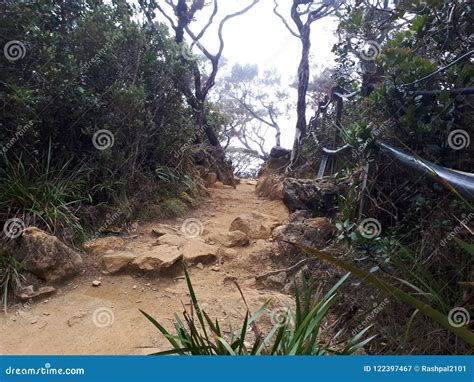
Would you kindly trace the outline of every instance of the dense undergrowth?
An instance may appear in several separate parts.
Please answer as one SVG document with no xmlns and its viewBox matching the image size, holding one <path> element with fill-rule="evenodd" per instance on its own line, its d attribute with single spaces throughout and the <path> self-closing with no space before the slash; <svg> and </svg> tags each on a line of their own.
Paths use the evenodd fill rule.
<svg viewBox="0 0 474 382">
<path fill-rule="evenodd" d="M 342 129 L 335 123 L 336 107 L 329 107 L 311 128 L 320 145 L 330 148 L 350 144 L 353 148 L 338 158 L 331 176 L 335 179 L 349 178 L 351 186 L 347 194 L 340 196 L 337 223 L 339 245 L 351 252 L 345 259 L 358 268 L 379 276 L 426 303 L 448 317 L 461 310 L 467 317 L 465 324 L 469 329 L 469 314 L 472 310 L 472 296 L 468 285 L 472 278 L 472 252 L 474 211 L 471 198 L 461 195 L 442 182 L 436 182 L 427 175 L 413 172 L 379 150 L 376 141 L 385 141 L 415 156 L 458 171 L 472 173 L 474 162 L 472 139 L 474 115 L 472 89 L 472 3 L 463 1 L 433 1 L 426 2 L 414 1 L 402 2 L 383 11 L 373 2 L 365 1 L 349 6 L 339 13 L 338 44 L 333 48 L 339 64 L 333 71 L 333 83 L 345 88 L 348 93 L 359 88 L 359 94 L 345 100 L 340 124 Z M 380 341 L 371 342 L 375 352 L 428 354 L 469 352 L 469 346 L 441 329 L 417 309 L 395 303 L 384 309 L 386 314 L 378 316 L 376 329 L 381 335 Z M 305 144 L 304 154 L 309 158 L 316 148 L 310 135 Z M 320 90 L 319 98 L 330 92 L 329 88 Z M 363 304 L 362 295 L 355 304 Z"/>
<path fill-rule="evenodd" d="M 48 1 L 23 2 L 9 1 L 1 5 L 1 39 L 2 46 L 23 36 L 18 47 L 25 56 L 18 60 L 14 56 L 0 61 L 1 80 L 0 159 L 0 219 L 2 223 L 12 218 L 21 218 L 25 226 L 35 225 L 57 235 L 71 243 L 78 243 L 87 239 L 112 216 L 119 216 L 113 225 L 122 225 L 135 219 L 156 216 L 169 217 L 183 214 L 199 196 L 200 184 L 194 158 L 197 152 L 206 150 L 205 144 L 196 145 L 200 138 L 196 137 L 193 111 L 184 100 L 174 81 L 191 81 L 189 64 L 181 55 L 181 47 L 176 44 L 163 24 L 151 29 L 136 21 L 137 8 L 124 2 L 109 3 L 97 1 L 57 3 Z M 214 116 L 207 120 L 219 131 L 221 120 Z"/>
</svg>

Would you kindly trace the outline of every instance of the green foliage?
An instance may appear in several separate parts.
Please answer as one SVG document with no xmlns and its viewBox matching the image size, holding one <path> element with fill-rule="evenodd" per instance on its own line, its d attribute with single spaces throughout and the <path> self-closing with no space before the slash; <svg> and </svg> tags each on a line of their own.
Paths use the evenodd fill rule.
<svg viewBox="0 0 474 382">
<path fill-rule="evenodd" d="M 28 168 L 20 157 L 13 161 L 5 160 L 6 167 L 0 171 L 0 210 L 8 211 L 13 216 L 19 216 L 26 224 L 39 226 L 53 233 L 59 232 L 64 234 L 72 229 L 74 234 L 80 237 L 84 234 L 77 212 L 81 204 L 88 200 L 87 183 L 90 170 L 83 166 L 72 168 L 70 161 L 59 164 L 57 168 L 51 168 L 51 156 L 46 163 L 37 162 L 28 164 Z"/>
<path fill-rule="evenodd" d="M 340 23 L 338 29 L 339 41 L 334 48 L 339 65 L 334 76 L 340 85 L 360 87 L 361 78 L 375 85 L 375 89 L 367 99 L 357 99 L 344 111 L 349 117 L 347 122 L 348 142 L 357 145 L 374 136 L 368 128 L 371 124 L 373 129 L 384 127 L 380 132 L 381 138 L 398 140 L 417 153 L 421 147 L 430 145 L 431 150 L 422 150 L 423 157 L 449 167 L 472 168 L 472 161 L 460 158 L 460 153 L 446 147 L 448 134 L 455 129 L 465 130 L 472 138 L 474 112 L 470 95 L 451 96 L 448 89 L 471 87 L 474 70 L 468 56 L 446 69 L 442 68 L 469 52 L 471 43 L 472 21 L 472 3 L 457 0 L 449 2 L 434 0 L 428 4 L 419 0 L 401 2 L 389 7 L 390 17 L 385 20 L 384 12 L 378 12 L 369 1 L 361 1 L 354 6 L 344 7 L 339 14 Z M 373 41 L 377 51 L 375 59 L 369 63 L 357 56 L 367 41 Z M 443 90 L 436 96 L 423 95 L 413 96 L 420 90 Z M 379 31 L 374 26 L 383 20 L 383 30 Z M 436 72 L 434 76 L 424 77 Z"/>
<path fill-rule="evenodd" d="M 385 281 L 350 264 L 334 257 L 326 252 L 311 248 L 298 244 L 294 243 L 298 249 L 308 254 L 316 256 L 322 260 L 326 261 L 352 274 L 381 291 L 388 294 L 409 305 L 422 313 L 429 318 L 457 336 L 468 344 L 474 346 L 474 335 L 469 329 L 462 327 L 457 327 L 450 324 L 446 315 L 429 305 Z"/>
<path fill-rule="evenodd" d="M 190 195 L 195 172 L 193 160 L 196 134 L 195 111 L 184 104 L 185 96 L 175 85 L 176 81 L 192 85 L 192 67 L 179 57 L 181 49 L 169 35 L 167 26 L 159 25 L 152 29 L 138 21 L 136 6 L 123 2 L 108 2 L 92 0 L 77 2 L 54 2 L 43 0 L 28 2 L 15 0 L 0 4 L 1 46 L 12 40 L 20 40 L 25 47 L 25 56 L 15 61 L 0 60 L 1 82 L 0 105 L 0 170 L 0 214 L 4 220 L 14 216 L 21 217 L 54 233 L 58 233 L 68 225 L 80 236 L 83 226 L 89 226 L 88 214 L 100 205 L 116 206 L 129 212 L 139 199 L 141 209 L 144 203 L 154 203 L 153 193 L 156 188 L 162 189 L 167 198 L 159 197 L 159 201 L 176 198 L 182 190 Z M 101 151 L 94 144 L 94 135 L 100 130 L 107 130 L 114 142 Z M 208 123 L 218 131 L 225 122 L 221 113 L 213 111 Z M 174 213 L 184 213 L 182 202 L 170 201 L 166 209 Z"/>
<path fill-rule="evenodd" d="M 176 315 L 174 323 L 176 334 L 172 334 L 150 315 L 140 309 L 141 312 L 159 331 L 167 339 L 171 346 L 171 350 L 156 353 L 156 355 L 174 354 L 185 355 L 313 355 L 336 354 L 352 354 L 369 342 L 373 337 L 362 339 L 370 327 L 365 328 L 348 341 L 345 347 L 341 350 L 334 349 L 330 343 L 323 343 L 320 334 L 321 325 L 335 301 L 337 290 L 349 275 L 345 276 L 340 280 L 318 301 L 313 300 L 314 284 L 309 282 L 302 276 L 302 289 L 296 291 L 296 307 L 294 311 L 288 308 L 286 315 L 279 323 L 274 323 L 272 328 L 264 335 L 257 327 L 258 320 L 268 308 L 267 302 L 252 315 L 248 310 L 240 328 L 235 331 L 230 323 L 229 335 L 217 320 L 213 321 L 200 306 L 194 291 L 187 269 L 184 269 L 192 306 L 191 313 L 183 312 L 183 320 Z M 250 339 L 250 327 L 256 335 L 255 339 Z M 333 340 L 341 336 L 342 330 L 334 336 Z"/>
<path fill-rule="evenodd" d="M 187 207 L 185 203 L 181 200 L 177 198 L 174 198 L 170 199 L 166 199 L 163 204 L 164 209 L 165 207 L 164 215 L 169 217 L 182 216 L 186 213 L 187 209 Z"/>
<path fill-rule="evenodd" d="M 423 1 L 417 0 L 380 4 L 362 0 L 341 8 L 339 14 L 338 42 L 333 48 L 338 65 L 334 72 L 334 80 L 346 89 L 362 89 L 358 95 L 344 101 L 342 139 L 354 147 L 353 171 L 369 161 L 370 165 L 367 186 L 364 191 L 364 214 L 378 220 L 383 228 L 383 235 L 368 239 L 359 232 L 355 210 L 358 199 L 351 194 L 360 192 L 353 186 L 348 197 L 340 198 L 339 234 L 338 239 L 343 240 L 354 249 L 357 265 L 373 274 L 388 275 L 445 316 L 452 307 L 469 305 L 461 285 L 469 276 L 472 258 L 455 243 L 470 241 L 471 219 L 466 217 L 472 210 L 472 206 L 460 198 L 451 197 L 439 186 L 397 164 L 378 150 L 375 140 L 384 141 L 422 158 L 442 166 L 470 173 L 474 167 L 471 142 L 470 146 L 454 149 L 449 137 L 454 130 L 459 130 L 472 141 L 474 112 L 471 94 L 453 94 L 453 89 L 472 88 L 473 69 L 472 64 L 472 3 L 461 0 L 446 1 L 438 0 Z M 411 343 L 412 351 L 431 351 L 430 346 L 418 339 L 418 343 Z M 427 328 L 431 323 L 416 310 L 410 317 L 405 317 L 411 325 L 415 319 L 425 321 Z M 370 60 L 362 54 L 365 43 L 373 46 L 374 55 Z M 401 335 L 398 319 L 392 326 L 394 336 Z M 456 352 L 458 348 L 454 341 L 442 350 Z"/>
<path fill-rule="evenodd" d="M 14 257 L 0 252 L 0 286 L 1 300 L 3 304 L 4 311 L 6 312 L 8 301 L 9 295 L 15 290 L 20 287 L 22 282 L 24 278 L 21 274 L 21 263 L 17 261 Z"/>
</svg>

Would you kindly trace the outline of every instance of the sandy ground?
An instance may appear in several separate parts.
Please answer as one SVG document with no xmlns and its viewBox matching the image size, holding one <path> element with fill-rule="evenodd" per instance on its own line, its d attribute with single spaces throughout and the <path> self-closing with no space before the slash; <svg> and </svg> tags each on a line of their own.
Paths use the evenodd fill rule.
<svg viewBox="0 0 474 382">
<path fill-rule="evenodd" d="M 58 290 L 56 294 L 48 299 L 24 306 L 18 305 L 11 307 L 6 314 L 0 314 L 0 353 L 5 354 L 147 354 L 168 348 L 168 343 L 138 309 L 142 309 L 153 316 L 167 328 L 171 329 L 175 312 L 181 315 L 183 305 L 190 304 L 185 281 L 180 273 L 152 278 L 138 275 L 102 275 L 98 266 L 90 268 L 86 272 Z M 291 298 L 276 291 L 256 289 L 254 276 L 278 268 L 271 260 L 269 254 L 274 248 L 274 244 L 264 240 L 253 240 L 249 246 L 235 248 L 231 254 L 223 257 L 223 262 L 217 270 L 214 263 L 205 265 L 203 269 L 191 266 L 190 273 L 197 296 L 205 310 L 214 318 L 218 318 L 224 323 L 230 320 L 237 326 L 241 323 L 246 310 L 241 297 L 232 279 L 236 279 L 253 311 L 270 299 L 272 309 L 289 306 Z M 242 213 L 255 212 L 263 213 L 275 222 L 282 222 L 289 214 L 281 201 L 269 201 L 255 197 L 253 184 L 241 184 L 235 189 L 211 189 L 211 198 L 199 208 L 184 218 L 194 217 L 200 219 L 204 226 L 204 237 L 211 239 L 213 234 L 227 231 L 233 219 Z M 147 245 L 156 240 L 150 233 L 156 221 L 139 227 L 139 237 L 130 242 L 129 247 Z M 103 284 L 98 288 L 92 286 L 92 280 L 100 280 Z M 177 219 L 171 223 L 179 227 L 183 219 Z"/>
</svg>

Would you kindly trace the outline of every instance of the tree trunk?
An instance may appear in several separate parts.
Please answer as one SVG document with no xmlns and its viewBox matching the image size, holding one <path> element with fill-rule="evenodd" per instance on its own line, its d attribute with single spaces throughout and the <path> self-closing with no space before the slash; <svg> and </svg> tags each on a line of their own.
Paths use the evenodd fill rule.
<svg viewBox="0 0 474 382">
<path fill-rule="evenodd" d="M 295 137 L 290 166 L 296 165 L 300 157 L 301 147 L 301 142 L 306 134 L 306 129 L 307 125 L 306 118 L 306 97 L 309 80 L 309 53 L 311 44 L 310 41 L 310 29 L 309 25 L 305 25 L 301 31 L 302 54 L 298 70 L 298 88 L 297 111 L 297 117 Z"/>
<path fill-rule="evenodd" d="M 275 145 L 276 147 L 280 147 L 281 145 L 281 131 L 278 125 L 275 125 L 276 132 L 275 137 Z"/>
</svg>

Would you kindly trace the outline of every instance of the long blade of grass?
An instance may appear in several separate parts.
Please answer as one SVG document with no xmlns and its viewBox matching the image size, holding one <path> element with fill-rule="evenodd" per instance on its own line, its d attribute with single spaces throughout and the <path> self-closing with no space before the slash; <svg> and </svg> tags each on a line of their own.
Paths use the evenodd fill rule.
<svg viewBox="0 0 474 382">
<path fill-rule="evenodd" d="M 456 237 L 453 237 L 457 244 L 468 253 L 473 256 L 474 256 L 474 245 L 472 244 L 470 244 Z"/>
<path fill-rule="evenodd" d="M 176 341 L 175 341 L 171 338 L 169 338 L 170 334 L 168 331 L 151 316 L 142 310 L 140 309 L 138 310 L 157 328 L 162 334 L 166 336 L 168 340 L 175 349 L 179 348 L 179 346 Z"/>
<path fill-rule="evenodd" d="M 380 290 L 392 295 L 402 301 L 418 310 L 431 319 L 469 344 L 474 346 L 474 334 L 464 327 L 455 327 L 451 325 L 443 314 L 435 309 L 410 295 L 380 279 L 372 274 L 366 272 L 330 255 L 326 252 L 304 246 L 300 244 L 288 242 L 307 254 L 313 255 L 338 267 L 352 273 L 359 278 L 371 284 Z"/>
<path fill-rule="evenodd" d="M 185 277 L 190 295 L 194 308 L 195 308 L 198 319 L 202 327 L 206 340 L 209 342 L 208 334 L 206 328 L 205 322 L 195 294 L 194 291 L 190 278 L 187 268 L 184 264 L 183 266 L 184 272 L 185 273 Z"/>
<path fill-rule="evenodd" d="M 235 351 L 232 348 L 222 337 L 217 337 L 217 341 L 222 344 L 229 354 L 230 355 L 236 355 Z M 223 352 L 222 353 L 223 355 Z"/>
</svg>

